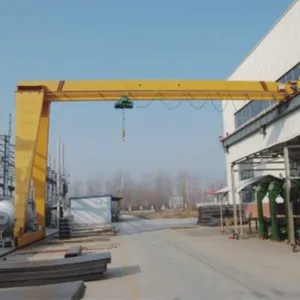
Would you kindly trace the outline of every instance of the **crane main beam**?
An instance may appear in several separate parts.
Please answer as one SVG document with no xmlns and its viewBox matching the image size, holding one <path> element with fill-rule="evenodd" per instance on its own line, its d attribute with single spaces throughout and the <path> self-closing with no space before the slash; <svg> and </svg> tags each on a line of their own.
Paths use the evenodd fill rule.
<svg viewBox="0 0 300 300">
<path fill-rule="evenodd" d="M 262 81 L 216 81 L 186 80 L 107 80 L 85 81 L 62 81 L 51 81 L 21 82 L 18 86 L 17 90 L 18 92 L 43 90 L 45 94 L 45 100 L 53 102 L 84 101 L 114 101 L 126 96 L 133 101 L 154 100 L 248 100 L 272 100 L 283 101 L 300 90 L 300 83 L 294 82 L 284 84 L 276 82 Z"/>
<path fill-rule="evenodd" d="M 16 102 L 15 133 L 16 137 L 15 148 L 15 216 L 14 235 L 17 246 L 25 245 L 45 236 L 45 204 L 49 130 L 49 123 L 51 102 L 94 101 L 118 101 L 123 98 L 131 101 L 158 100 L 262 100 L 286 101 L 300 92 L 300 82 L 291 82 L 284 84 L 276 82 L 262 81 L 212 81 L 190 80 L 104 80 L 78 81 L 58 80 L 56 81 L 38 81 L 20 82 L 16 91 Z M 30 185 L 34 191 L 34 198 L 38 223 L 38 231 L 33 233 L 24 232 Z"/>
</svg>

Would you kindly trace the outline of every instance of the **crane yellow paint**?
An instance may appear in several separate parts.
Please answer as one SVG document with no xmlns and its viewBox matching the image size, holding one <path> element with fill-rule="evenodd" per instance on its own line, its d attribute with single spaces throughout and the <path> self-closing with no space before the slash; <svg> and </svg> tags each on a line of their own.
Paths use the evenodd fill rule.
<svg viewBox="0 0 300 300">
<path fill-rule="evenodd" d="M 108 80 L 86 81 L 61 81 L 44 81 L 22 82 L 18 84 L 16 94 L 16 125 L 15 162 L 15 220 L 14 237 L 17 245 L 25 245 L 31 242 L 44 237 L 45 233 L 45 207 L 46 185 L 49 127 L 50 107 L 51 102 L 92 101 L 117 101 L 122 97 L 127 96 L 131 101 L 164 100 L 254 100 L 266 100 L 285 101 L 300 92 L 300 82 L 292 82 L 285 84 L 274 82 L 250 81 L 210 81 L 188 80 Z M 24 233 L 30 182 L 33 182 L 34 190 L 34 196 L 39 226 L 39 231 L 32 233 Z"/>
<path fill-rule="evenodd" d="M 281 88 L 283 85 L 276 82 L 264 82 L 256 81 L 252 82 L 242 81 L 208 81 L 186 80 L 113 80 L 87 81 L 62 81 L 21 82 L 18 86 L 18 91 L 43 90 L 45 94 L 45 99 L 52 102 L 73 101 L 115 101 L 119 99 L 123 96 L 128 96 L 132 101 L 137 100 L 141 101 L 156 100 L 182 100 L 186 99 L 193 100 L 204 100 L 208 99 L 223 100 L 227 99 L 236 100 L 283 100 L 293 92 L 292 87 L 297 87 L 297 83 L 290 83 Z"/>
</svg>

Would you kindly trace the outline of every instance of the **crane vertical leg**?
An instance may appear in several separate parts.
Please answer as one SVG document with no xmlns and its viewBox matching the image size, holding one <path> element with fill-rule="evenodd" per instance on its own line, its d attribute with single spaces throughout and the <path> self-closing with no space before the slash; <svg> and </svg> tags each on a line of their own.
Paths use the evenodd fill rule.
<svg viewBox="0 0 300 300">
<path fill-rule="evenodd" d="M 43 104 L 40 119 L 39 127 L 37 135 L 36 146 L 33 167 L 32 172 L 32 176 L 33 184 L 35 188 L 35 204 L 38 222 L 40 229 L 45 230 L 45 216 L 46 194 L 47 160 L 48 154 L 48 148 L 49 126 L 50 106 L 50 102 L 43 102 Z"/>
<path fill-rule="evenodd" d="M 14 201 L 15 213 L 15 221 L 14 234 L 16 245 L 19 246 L 25 245 L 37 240 L 43 238 L 45 233 L 43 216 L 45 215 L 45 187 L 47 156 L 47 149 L 49 120 L 49 103 L 44 102 L 44 92 L 40 90 L 21 93 L 19 90 L 16 94 L 16 128 L 15 163 L 15 197 Z M 36 202 L 36 210 L 38 215 L 39 227 L 37 232 L 29 233 L 25 233 L 26 214 L 28 205 L 29 189 L 32 181 L 34 188 L 34 199 Z"/>
</svg>

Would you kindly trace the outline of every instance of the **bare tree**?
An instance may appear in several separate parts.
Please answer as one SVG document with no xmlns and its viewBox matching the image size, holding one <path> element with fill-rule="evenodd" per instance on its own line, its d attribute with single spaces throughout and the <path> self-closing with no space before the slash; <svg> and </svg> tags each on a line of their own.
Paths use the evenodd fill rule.
<svg viewBox="0 0 300 300">
<path fill-rule="evenodd" d="M 177 185 L 177 190 L 178 196 L 184 197 L 183 198 L 183 200 L 185 204 L 190 204 L 190 188 L 189 183 L 190 177 L 187 171 L 180 171 L 177 177 L 177 181 L 176 179 Z"/>
<path fill-rule="evenodd" d="M 83 196 L 85 191 L 84 190 L 84 185 L 82 181 L 78 180 L 77 180 L 72 183 L 71 182 L 70 191 L 70 197 L 78 197 Z"/>
<path fill-rule="evenodd" d="M 155 193 L 156 191 L 153 205 L 168 205 L 169 200 L 172 195 L 173 186 L 172 181 L 172 179 L 169 173 L 165 171 L 157 171 L 154 177 L 154 185 Z"/>
<path fill-rule="evenodd" d="M 70 196 L 88 196 L 106 193 L 123 197 L 122 206 L 126 207 L 130 206 L 136 209 L 141 205 L 148 209 L 153 205 L 157 207 L 164 205 L 168 205 L 170 197 L 175 196 L 183 196 L 185 203 L 194 208 L 196 203 L 208 201 L 210 197 L 206 193 L 210 187 L 217 189 L 223 187 L 223 181 L 218 180 L 211 182 L 206 182 L 196 174 L 189 173 L 188 171 L 181 171 L 177 176 L 173 177 L 166 171 L 158 171 L 154 173 L 146 173 L 142 175 L 140 180 L 134 180 L 129 171 L 117 170 L 112 177 L 104 179 L 104 177 L 99 175 L 93 177 L 89 179 L 84 183 L 81 181 L 75 181 L 71 184 L 70 191 Z"/>
</svg>

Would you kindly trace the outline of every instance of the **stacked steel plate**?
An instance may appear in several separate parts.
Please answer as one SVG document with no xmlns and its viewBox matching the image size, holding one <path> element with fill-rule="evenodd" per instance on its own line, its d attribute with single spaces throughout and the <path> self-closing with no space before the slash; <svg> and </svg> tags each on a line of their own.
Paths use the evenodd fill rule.
<svg viewBox="0 0 300 300">
<path fill-rule="evenodd" d="M 83 281 L 77 281 L 75 282 L 71 282 L 58 284 L 38 286 L 25 287 L 21 288 L 10 288 L 0 289 L 0 299 L 25 300 L 41 299 L 46 300 L 60 299 L 69 300 L 77 300 L 82 299 L 85 290 L 85 286 Z"/>
<path fill-rule="evenodd" d="M 92 280 L 99 279 L 102 273 L 107 270 L 107 264 L 111 262 L 111 255 L 108 251 L 103 253 L 88 254 L 84 255 L 66 258 L 49 260 L 31 261 L 4 261 L 0 263 L 0 288 L 26 286 L 30 286 L 70 282 L 81 280 Z"/>
<path fill-rule="evenodd" d="M 73 216 L 69 215 L 59 219 L 59 238 L 62 239 L 69 239 L 73 237 L 79 238 L 80 237 L 94 236 L 105 235 L 116 235 L 116 229 L 113 225 L 109 224 L 97 225 L 82 225 L 74 224 L 73 220 L 74 220 Z"/>
<path fill-rule="evenodd" d="M 69 239 L 72 235 L 72 218 L 71 216 L 67 216 L 59 219 L 59 238 L 62 239 Z"/>
<path fill-rule="evenodd" d="M 93 226 L 73 226 L 72 229 L 72 237 L 77 237 L 75 238 L 90 236 L 98 236 L 103 235 L 107 236 L 116 235 L 117 232 L 116 231 L 115 227 L 112 225 L 95 225 Z"/>
</svg>

